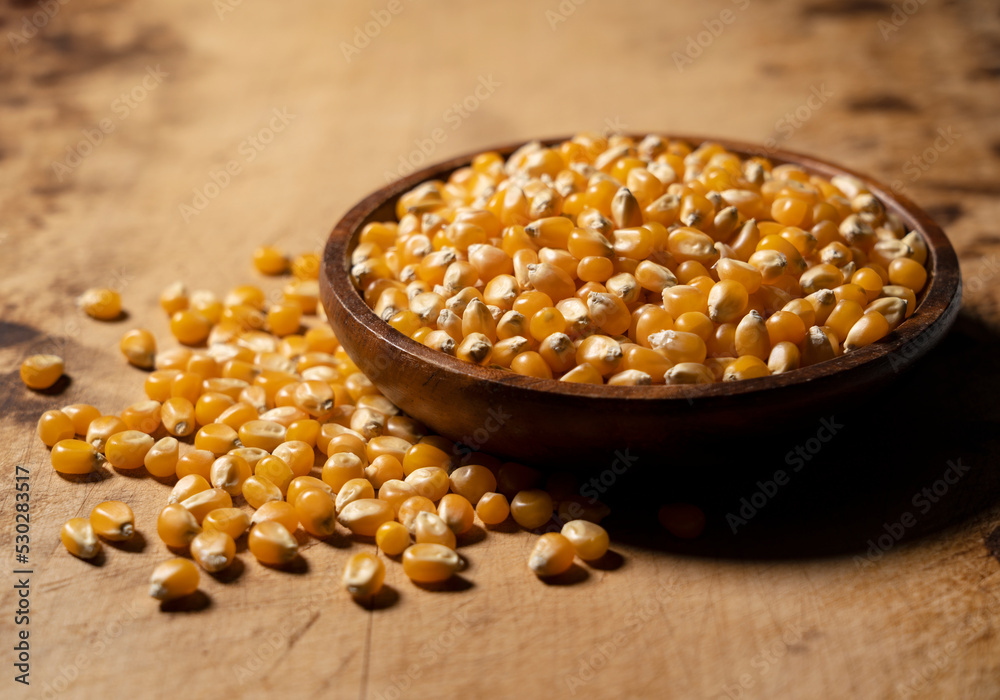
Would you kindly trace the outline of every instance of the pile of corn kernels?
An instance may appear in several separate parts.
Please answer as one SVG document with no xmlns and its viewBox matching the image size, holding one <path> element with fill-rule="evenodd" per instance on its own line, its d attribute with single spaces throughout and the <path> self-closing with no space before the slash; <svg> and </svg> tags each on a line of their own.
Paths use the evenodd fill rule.
<svg viewBox="0 0 1000 700">
<path fill-rule="evenodd" d="M 584 134 L 549 148 L 533 141 L 504 159 L 496 152 L 484 152 L 444 181 L 425 182 L 399 197 L 396 222 L 373 223 L 364 228 L 352 258 L 352 278 L 368 304 L 396 330 L 430 347 L 477 364 L 560 381 L 615 385 L 694 384 L 765 377 L 821 362 L 881 340 L 916 310 L 917 295 L 926 284 L 927 245 L 857 179 L 841 175 L 828 180 L 790 164 L 775 165 L 763 157 L 742 158 L 715 143 L 692 145 L 652 135 L 639 141 L 627 136 L 600 137 Z"/>
<path fill-rule="evenodd" d="M 446 581 L 465 566 L 459 545 L 476 523 L 488 529 L 511 518 L 526 530 L 555 529 L 538 536 L 527 565 L 541 578 L 567 572 L 575 560 L 599 560 L 609 548 L 609 537 L 599 523 L 608 509 L 565 488 L 560 494 L 539 488 L 541 474 L 532 468 L 463 449 L 401 413 L 358 369 L 338 343 L 318 304 L 319 255 L 307 254 L 290 261 L 281 251 L 267 246 L 256 251 L 253 265 L 266 276 L 292 274 L 277 303 L 270 303 L 258 285 L 239 286 L 221 299 L 209 291 L 188 292 L 182 284 L 171 285 L 159 298 L 179 347 L 159 351 L 153 333 L 139 328 L 126 331 L 119 345 L 126 361 L 145 371 L 145 397 L 115 415 L 106 415 L 90 404 L 75 404 L 44 412 L 38 423 L 38 436 L 51 450 L 51 465 L 62 474 L 83 476 L 105 469 L 134 473 L 139 469 L 174 486 L 154 525 L 165 550 L 180 554 L 157 565 L 150 578 L 150 595 L 165 602 L 193 594 L 199 587 L 199 570 L 221 572 L 237 559 L 236 541 L 244 536 L 250 553 L 263 565 L 284 567 L 300 556 L 296 530 L 321 539 L 345 529 L 360 541 L 373 538 L 379 552 L 356 552 L 346 560 L 342 583 L 350 594 L 361 599 L 376 595 L 383 585 L 386 557 L 401 562 L 405 574 L 420 585 Z M 72 518 L 62 527 L 61 538 L 68 552 L 83 559 L 98 555 L 101 540 L 124 541 L 136 535 L 137 527 L 131 506 L 118 500 L 97 504 L 87 518 Z M 23 361 L 20 374 L 27 387 L 42 391 L 56 384 L 65 372 L 62 358 L 38 354 Z M 121 295 L 110 289 L 93 289 L 79 299 L 82 310 L 94 319 L 111 322 L 121 318 Z"/>
</svg>

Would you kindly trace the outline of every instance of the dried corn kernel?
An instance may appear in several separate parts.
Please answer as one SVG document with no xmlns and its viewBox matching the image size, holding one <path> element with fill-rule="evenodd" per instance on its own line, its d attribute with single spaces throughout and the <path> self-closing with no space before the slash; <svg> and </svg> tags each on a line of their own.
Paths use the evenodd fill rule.
<svg viewBox="0 0 1000 700">
<path fill-rule="evenodd" d="M 66 549 L 72 554 L 82 559 L 90 559 L 96 556 L 100 550 L 100 543 L 90 521 L 86 518 L 71 518 L 61 527 L 60 538 Z"/>
<path fill-rule="evenodd" d="M 192 594 L 197 590 L 200 578 L 198 571 L 194 564 L 188 560 L 181 558 L 174 558 L 160 564 L 154 569 L 150 582 L 149 595 L 157 600 L 168 601 Z"/>
</svg>

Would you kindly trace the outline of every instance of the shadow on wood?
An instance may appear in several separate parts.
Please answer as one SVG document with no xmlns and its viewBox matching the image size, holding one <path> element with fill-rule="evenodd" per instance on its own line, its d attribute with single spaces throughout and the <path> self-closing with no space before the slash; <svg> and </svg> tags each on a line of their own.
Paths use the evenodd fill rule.
<svg viewBox="0 0 1000 700">
<path fill-rule="evenodd" d="M 1000 490 L 1000 472 L 995 467 L 1000 449 L 1000 407 L 995 392 L 1000 383 L 1000 334 L 964 314 L 941 346 L 883 390 L 803 418 L 801 429 L 764 433 L 756 440 L 731 440 L 721 431 L 716 442 L 702 446 L 703 461 L 671 465 L 669 447 L 660 463 L 637 462 L 618 475 L 609 469 L 581 479 L 581 495 L 598 497 L 612 506 L 612 515 L 605 521 L 614 541 L 692 556 L 778 559 L 857 555 L 864 561 L 876 561 L 899 544 L 936 533 L 964 521 L 996 503 Z M 700 506 L 708 517 L 705 532 L 695 540 L 682 540 L 668 533 L 656 520 L 657 509 L 666 502 L 688 502 Z"/>
</svg>

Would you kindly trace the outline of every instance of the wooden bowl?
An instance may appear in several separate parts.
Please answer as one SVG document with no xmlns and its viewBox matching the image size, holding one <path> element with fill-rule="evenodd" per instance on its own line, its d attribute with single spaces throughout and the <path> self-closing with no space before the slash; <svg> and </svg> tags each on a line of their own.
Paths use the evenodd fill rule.
<svg viewBox="0 0 1000 700">
<path fill-rule="evenodd" d="M 896 377 L 941 340 L 956 319 L 961 301 L 961 280 L 956 253 L 941 228 L 911 202 L 871 178 L 815 158 L 786 151 L 767 152 L 774 163 L 793 163 L 825 178 L 846 174 L 857 178 L 912 230 L 920 231 L 928 246 L 928 280 L 912 316 L 881 341 L 821 363 L 776 376 L 707 385 L 608 386 L 571 383 L 522 376 L 510 371 L 477 366 L 423 346 L 390 327 L 368 306 L 349 278 L 350 254 L 365 223 L 395 219 L 395 205 L 399 196 L 425 180 L 445 179 L 454 171 L 469 164 L 474 154 L 457 157 L 429 167 L 383 187 L 356 204 L 335 226 L 326 245 L 320 279 L 321 298 L 330 322 L 347 353 L 385 395 L 411 416 L 472 451 L 484 451 L 519 461 L 562 469 L 602 465 L 613 468 L 623 461 L 655 454 L 659 463 L 677 461 L 749 431 L 768 430 L 831 410 L 848 397 L 863 399 L 872 391 Z M 681 137 L 693 145 L 709 139 L 744 157 L 763 153 L 762 147 L 727 140 Z M 506 157 L 522 144 L 491 148 Z M 547 146 L 566 139 L 550 139 Z"/>
</svg>

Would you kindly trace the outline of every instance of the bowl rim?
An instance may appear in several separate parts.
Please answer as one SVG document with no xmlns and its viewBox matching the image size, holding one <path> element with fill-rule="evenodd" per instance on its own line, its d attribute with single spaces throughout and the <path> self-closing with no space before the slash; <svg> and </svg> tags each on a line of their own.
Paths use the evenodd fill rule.
<svg viewBox="0 0 1000 700">
<path fill-rule="evenodd" d="M 684 141 L 693 146 L 714 142 L 742 157 L 765 156 L 775 164 L 796 164 L 808 172 L 829 178 L 841 174 L 859 179 L 892 212 L 900 217 L 908 229 L 918 231 L 928 246 L 928 279 L 914 313 L 883 339 L 865 347 L 816 364 L 785 373 L 758 378 L 708 384 L 623 386 L 585 384 L 524 376 L 511 371 L 475 365 L 418 343 L 395 329 L 374 313 L 350 278 L 350 256 L 365 221 L 388 202 L 428 180 L 446 179 L 452 172 L 466 166 L 480 153 L 494 151 L 506 158 L 518 148 L 535 141 L 550 147 L 573 137 L 540 138 L 485 148 L 434 163 L 385 185 L 356 203 L 335 225 L 325 246 L 320 281 L 323 299 L 335 301 L 367 331 L 414 360 L 426 363 L 439 372 L 462 375 L 495 389 L 514 388 L 580 398 L 620 400 L 688 401 L 732 397 L 806 384 L 858 369 L 869 369 L 910 347 L 899 360 L 900 366 L 907 366 L 931 349 L 933 339 L 920 343 L 920 338 L 933 327 L 942 335 L 955 321 L 961 302 L 961 278 L 956 252 L 941 227 L 910 200 L 867 175 L 813 156 L 731 139 L 649 132 L 667 139 Z M 338 310 L 326 309 L 331 321 Z M 646 134 L 624 134 L 640 140 Z"/>
</svg>

